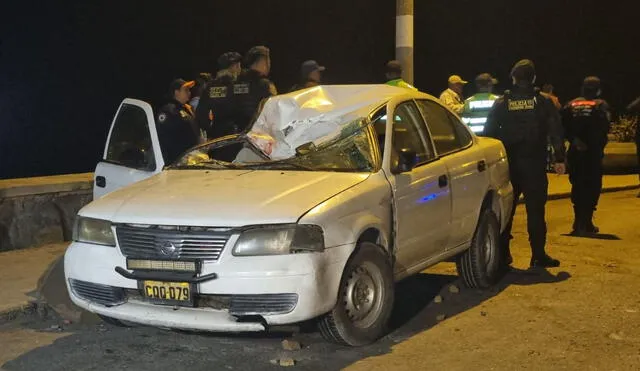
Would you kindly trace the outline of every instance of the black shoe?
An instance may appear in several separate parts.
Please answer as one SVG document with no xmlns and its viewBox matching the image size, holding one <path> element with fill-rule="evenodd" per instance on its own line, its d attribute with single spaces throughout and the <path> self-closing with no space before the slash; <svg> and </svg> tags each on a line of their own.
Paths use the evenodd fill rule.
<svg viewBox="0 0 640 371">
<path fill-rule="evenodd" d="M 556 259 L 554 259 L 549 256 L 545 254 L 543 257 L 537 258 L 532 258 L 530 265 L 530 268 L 546 268 L 559 267 L 560 265 L 560 261 Z"/>
<path fill-rule="evenodd" d="M 585 231 L 590 234 L 595 234 L 599 233 L 599 228 L 592 223 L 593 222 L 588 222 L 585 227 Z"/>
</svg>

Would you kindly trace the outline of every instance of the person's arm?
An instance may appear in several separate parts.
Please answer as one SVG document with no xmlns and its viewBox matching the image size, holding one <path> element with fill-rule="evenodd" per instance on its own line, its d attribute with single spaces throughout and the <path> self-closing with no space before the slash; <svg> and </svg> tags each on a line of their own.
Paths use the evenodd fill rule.
<svg viewBox="0 0 640 371">
<path fill-rule="evenodd" d="M 553 104 L 550 99 L 543 97 L 543 102 L 549 130 L 549 139 L 554 151 L 554 159 L 556 164 L 562 164 L 562 169 L 558 166 L 556 166 L 556 172 L 560 173 L 564 173 L 565 150 L 564 141 L 564 132 L 561 121 L 562 121 L 559 113 Z"/>
<path fill-rule="evenodd" d="M 601 148 L 604 148 L 608 142 L 608 134 L 611 128 L 612 116 L 611 110 L 608 102 L 603 100 L 599 105 L 599 109 L 601 113 L 600 125 L 598 129 L 599 129 L 599 135 Z"/>
<path fill-rule="evenodd" d="M 484 133 L 485 136 L 490 137 L 497 139 L 501 139 L 500 136 L 500 126 L 502 123 L 504 108 L 505 104 L 503 98 L 498 98 L 489 113 L 487 119 L 485 126 Z"/>
</svg>

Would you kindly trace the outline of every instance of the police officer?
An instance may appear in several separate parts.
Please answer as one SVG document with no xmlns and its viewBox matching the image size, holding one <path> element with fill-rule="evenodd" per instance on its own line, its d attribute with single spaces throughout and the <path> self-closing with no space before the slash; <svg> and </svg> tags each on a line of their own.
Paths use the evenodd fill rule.
<svg viewBox="0 0 640 371">
<path fill-rule="evenodd" d="M 176 79 L 171 83 L 169 92 L 170 98 L 169 102 L 159 109 L 157 117 L 157 128 L 159 140 L 165 164 L 169 165 L 175 161 L 185 151 L 198 143 L 200 139 L 199 130 L 195 121 L 194 113 L 191 107 L 188 103 L 190 99 L 190 89 L 195 85 L 195 81 L 186 81 L 182 79 Z"/>
<path fill-rule="evenodd" d="M 242 56 L 236 52 L 228 52 L 221 55 L 218 59 L 218 65 L 220 69 L 213 81 L 205 86 L 200 103 L 196 111 L 196 116 L 198 124 L 201 129 L 205 130 L 209 139 L 213 139 L 238 132 L 238 128 L 235 122 L 236 110 L 237 110 L 233 94 L 233 85 L 237 79 L 241 71 L 241 64 Z"/>
<path fill-rule="evenodd" d="M 462 116 L 462 121 L 469 126 L 472 131 L 479 135 L 483 134 L 488 115 L 495 102 L 499 97 L 492 93 L 494 86 L 498 81 L 486 72 L 477 76 L 475 81 L 477 93 L 465 101 Z"/>
<path fill-rule="evenodd" d="M 562 115 L 566 138 L 570 144 L 567 156 L 570 181 L 572 185 L 571 198 L 573 203 L 575 217 L 573 227 L 573 234 L 580 236 L 599 232 L 598 228 L 593 224 L 593 214 L 596 208 L 602 188 L 603 167 L 602 162 L 611 120 L 609 105 L 605 100 L 600 99 L 601 90 L 600 78 L 592 76 L 584 79 L 581 96 L 569 102 L 562 110 Z"/>
<path fill-rule="evenodd" d="M 402 74 L 403 70 L 400 62 L 396 60 L 391 60 L 386 65 L 386 72 L 385 76 L 387 81 L 386 84 L 389 85 L 408 89 L 412 90 L 417 91 L 417 89 L 402 79 Z"/>
<path fill-rule="evenodd" d="M 555 170 L 559 175 L 565 172 L 562 128 L 559 115 L 552 102 L 535 90 L 533 85 L 536 77 L 534 63 L 529 60 L 521 60 L 513 67 L 511 74 L 514 86 L 512 91 L 506 91 L 504 96 L 498 99 L 490 112 L 485 130 L 487 136 L 500 139 L 506 147 L 512 184 L 514 189 L 514 209 L 501 239 L 505 260 L 509 265 L 512 261 L 509 248 L 513 218 L 518 199 L 523 193 L 525 199 L 529 240 L 532 250 L 531 267 L 557 267 L 561 263 L 547 255 L 545 251 L 546 239 L 545 205 L 547 200 L 548 182 L 545 169 L 547 137 L 550 137 L 555 149 Z"/>
<path fill-rule="evenodd" d="M 247 69 L 243 71 L 237 81 L 233 86 L 233 93 L 239 110 L 235 117 L 235 123 L 240 131 L 244 131 L 251 123 L 259 108 L 262 101 L 270 96 L 277 95 L 277 91 L 275 86 L 268 78 L 271 66 L 270 52 L 268 48 L 264 46 L 255 46 L 249 50 L 245 56 L 245 65 Z"/>
</svg>

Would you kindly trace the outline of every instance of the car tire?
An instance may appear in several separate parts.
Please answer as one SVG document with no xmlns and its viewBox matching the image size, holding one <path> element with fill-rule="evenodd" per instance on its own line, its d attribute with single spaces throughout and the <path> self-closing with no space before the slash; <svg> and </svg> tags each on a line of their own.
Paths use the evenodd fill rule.
<svg viewBox="0 0 640 371">
<path fill-rule="evenodd" d="M 385 253 L 382 248 L 372 243 L 364 242 L 359 245 L 354 255 L 349 259 L 343 272 L 336 305 L 333 310 L 320 319 L 319 330 L 325 339 L 338 344 L 352 346 L 363 346 L 374 342 L 386 334 L 388 324 L 393 307 L 394 299 L 394 284 L 393 273 L 389 258 Z"/>
<path fill-rule="evenodd" d="M 106 323 L 113 326 L 120 327 L 128 328 L 129 327 L 133 327 L 133 324 L 128 322 L 123 321 L 110 317 L 102 315 L 98 315 L 101 320 Z"/>
<path fill-rule="evenodd" d="M 470 288 L 485 288 L 489 287 L 499 280 L 502 271 L 501 266 L 503 260 L 500 251 L 499 239 L 500 229 L 497 217 L 492 210 L 486 208 L 481 211 L 479 221 L 470 248 L 456 258 L 456 265 L 458 273 L 462 278 L 466 286 Z"/>
</svg>

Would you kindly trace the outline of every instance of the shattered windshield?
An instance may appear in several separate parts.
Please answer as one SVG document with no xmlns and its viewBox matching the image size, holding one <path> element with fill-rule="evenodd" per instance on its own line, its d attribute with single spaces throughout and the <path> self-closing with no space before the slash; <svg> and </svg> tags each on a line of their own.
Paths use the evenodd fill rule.
<svg viewBox="0 0 640 371">
<path fill-rule="evenodd" d="M 371 142 L 369 134 L 370 121 L 363 117 L 341 126 L 340 131 L 330 136 L 325 136 L 317 140 L 305 143 L 295 148 L 295 155 L 284 159 L 271 159 L 263 144 L 246 134 L 230 139 L 215 141 L 196 148 L 186 154 L 170 168 L 177 169 L 252 169 L 323 171 L 362 172 L 370 172 L 375 170 L 376 166 L 373 154 L 374 148 Z"/>
</svg>

